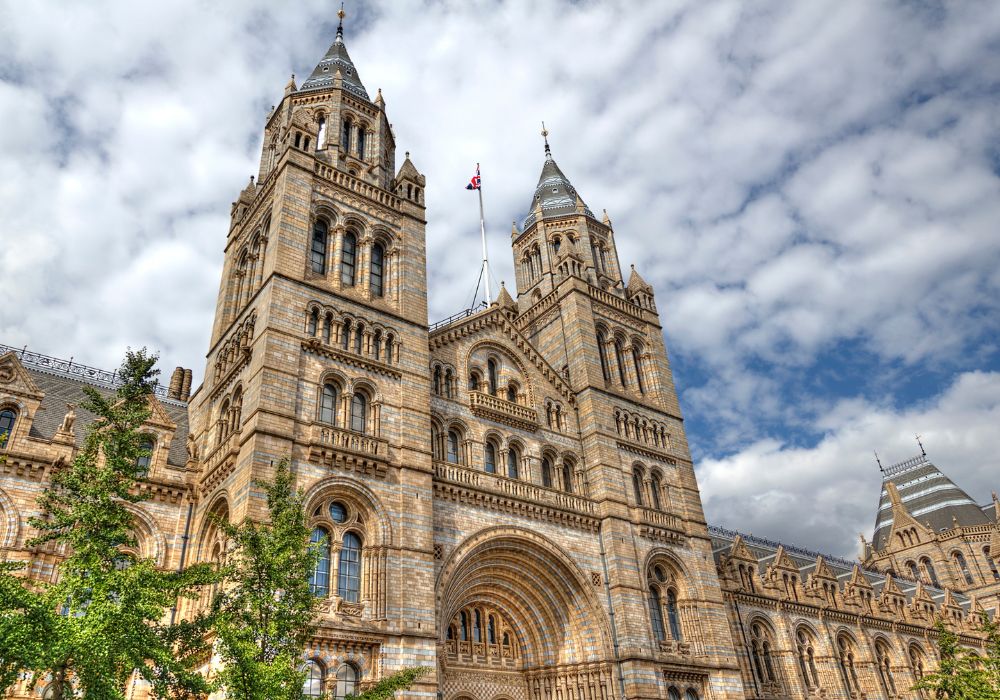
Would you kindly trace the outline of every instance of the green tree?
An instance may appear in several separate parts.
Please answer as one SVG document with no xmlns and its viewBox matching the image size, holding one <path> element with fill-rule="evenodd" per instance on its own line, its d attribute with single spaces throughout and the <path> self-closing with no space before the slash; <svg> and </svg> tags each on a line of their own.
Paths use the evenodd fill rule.
<svg viewBox="0 0 1000 700">
<path fill-rule="evenodd" d="M 940 619 L 935 622 L 938 638 L 937 645 L 940 662 L 937 670 L 926 675 L 913 687 L 917 690 L 929 691 L 931 697 L 950 700 L 996 700 L 1000 695 L 1000 686 L 997 682 L 997 671 L 1000 660 L 1000 638 L 996 623 L 989 621 L 984 614 L 982 631 L 987 634 L 988 657 L 984 660 L 960 645 L 959 638 Z"/>
<path fill-rule="evenodd" d="M 176 622 L 167 621 L 168 613 L 180 597 L 194 598 L 202 586 L 218 578 L 208 565 L 196 565 L 181 571 L 160 571 L 153 560 L 125 557 L 123 549 L 136 547 L 129 507 L 149 497 L 136 489 L 139 457 L 144 454 L 140 429 L 150 413 L 150 400 L 158 372 L 154 367 L 157 358 L 143 350 L 128 352 L 119 371 L 120 386 L 110 398 L 86 386 L 84 407 L 96 415 L 73 462 L 53 471 L 51 481 L 37 502 L 42 515 L 29 521 L 40 533 L 28 544 L 61 548 L 67 554 L 58 566 L 57 583 L 45 585 L 15 576 L 12 564 L 0 570 L 0 690 L 10 687 L 19 672 L 30 671 L 36 680 L 48 679 L 50 696 L 57 700 L 74 697 L 121 698 L 133 671 L 151 683 L 154 694 L 160 697 L 197 697 L 209 691 L 209 683 L 194 668 L 204 649 L 205 618 Z"/>
<path fill-rule="evenodd" d="M 370 688 L 359 695 L 348 695 L 346 700 L 390 700 L 394 695 L 396 691 L 409 689 L 414 682 L 430 669 L 423 667 L 413 667 L 403 669 L 378 681 Z"/>
<path fill-rule="evenodd" d="M 227 583 L 213 601 L 214 623 L 222 665 L 219 678 L 229 698 L 236 700 L 300 700 L 305 676 L 302 670 L 304 647 L 314 631 L 318 600 L 310 590 L 309 577 L 320 551 L 310 544 L 310 532 L 303 506 L 303 494 L 295 490 L 287 459 L 276 466 L 274 481 L 256 483 L 267 495 L 269 521 L 262 523 L 248 519 L 237 525 L 222 521 L 218 523 L 228 540 Z"/>
</svg>

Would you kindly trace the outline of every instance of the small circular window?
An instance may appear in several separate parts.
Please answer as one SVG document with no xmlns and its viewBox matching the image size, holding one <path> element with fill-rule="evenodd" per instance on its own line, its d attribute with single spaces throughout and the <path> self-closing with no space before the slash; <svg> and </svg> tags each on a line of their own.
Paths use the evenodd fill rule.
<svg viewBox="0 0 1000 700">
<path fill-rule="evenodd" d="M 342 503 L 334 502 L 329 507 L 330 518 L 337 523 L 342 523 L 346 521 L 347 517 L 347 509 Z"/>
</svg>

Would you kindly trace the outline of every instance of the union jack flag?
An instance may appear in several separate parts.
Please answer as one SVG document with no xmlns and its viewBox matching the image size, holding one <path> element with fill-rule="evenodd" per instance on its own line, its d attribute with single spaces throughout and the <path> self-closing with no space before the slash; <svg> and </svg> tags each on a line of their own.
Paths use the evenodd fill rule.
<svg viewBox="0 0 1000 700">
<path fill-rule="evenodd" d="M 476 174 L 472 177 L 470 183 L 466 185 L 466 189 L 471 190 L 477 190 L 481 188 L 481 179 L 479 169 L 479 165 L 477 164 Z"/>
</svg>

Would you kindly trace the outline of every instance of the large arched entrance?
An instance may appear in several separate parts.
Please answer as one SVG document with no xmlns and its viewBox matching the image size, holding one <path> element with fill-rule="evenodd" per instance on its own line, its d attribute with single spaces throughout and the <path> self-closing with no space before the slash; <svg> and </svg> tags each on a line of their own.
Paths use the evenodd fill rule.
<svg viewBox="0 0 1000 700">
<path fill-rule="evenodd" d="M 437 588 L 441 686 L 444 700 L 470 697 L 476 700 L 552 700 L 557 697 L 576 700 L 599 700 L 615 696 L 610 637 L 605 612 L 600 604 L 595 587 L 560 548 L 539 534 L 517 528 L 500 527 L 483 530 L 469 538 L 453 552 L 439 574 Z"/>
</svg>

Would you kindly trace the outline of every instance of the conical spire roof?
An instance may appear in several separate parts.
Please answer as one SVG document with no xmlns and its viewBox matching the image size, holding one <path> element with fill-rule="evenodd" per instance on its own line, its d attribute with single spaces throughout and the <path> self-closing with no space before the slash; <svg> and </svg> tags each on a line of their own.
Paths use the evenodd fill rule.
<svg viewBox="0 0 1000 700">
<path fill-rule="evenodd" d="M 522 230 L 532 225 L 539 217 L 539 207 L 542 219 L 568 215 L 581 211 L 591 218 L 595 218 L 593 213 L 584 202 L 568 179 L 563 173 L 554 160 L 547 139 L 548 132 L 543 128 L 542 134 L 546 137 L 545 144 L 545 160 L 528 215 L 523 221 Z"/>
<path fill-rule="evenodd" d="M 954 521 L 963 526 L 988 524 L 989 519 L 973 499 L 935 466 L 925 455 L 923 454 L 883 469 L 883 484 L 872 542 L 876 550 L 882 550 L 887 546 L 894 519 L 891 482 L 895 487 L 901 505 L 909 516 L 921 524 L 926 524 L 935 532 L 951 529 Z"/>
<path fill-rule="evenodd" d="M 370 99 L 367 92 L 347 51 L 343 38 L 343 17 L 341 13 L 341 22 L 338 28 L 336 38 L 324 56 L 317 65 L 308 79 L 302 84 L 300 91 L 323 89 L 332 87 L 336 76 L 339 70 L 343 88 L 366 100 Z"/>
</svg>

